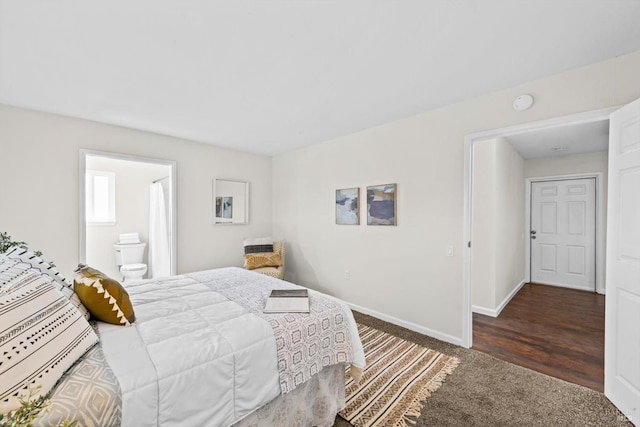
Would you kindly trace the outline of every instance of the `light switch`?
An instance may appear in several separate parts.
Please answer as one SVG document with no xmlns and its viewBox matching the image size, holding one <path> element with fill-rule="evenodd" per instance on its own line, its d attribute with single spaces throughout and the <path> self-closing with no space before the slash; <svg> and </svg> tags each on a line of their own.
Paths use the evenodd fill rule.
<svg viewBox="0 0 640 427">
<path fill-rule="evenodd" d="M 450 245 L 446 247 L 446 256 L 449 257 L 453 257 L 454 255 L 454 246 L 452 245 Z"/>
</svg>

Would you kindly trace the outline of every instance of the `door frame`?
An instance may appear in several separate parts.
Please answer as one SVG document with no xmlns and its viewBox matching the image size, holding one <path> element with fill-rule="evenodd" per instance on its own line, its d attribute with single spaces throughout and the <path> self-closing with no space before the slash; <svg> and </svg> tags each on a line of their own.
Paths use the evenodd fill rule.
<svg viewBox="0 0 640 427">
<path fill-rule="evenodd" d="M 595 269 L 595 291 L 600 294 L 605 294 L 604 284 L 605 278 L 605 257 L 606 247 L 602 247 L 604 240 L 604 231 L 606 227 L 604 211 L 605 207 L 603 194 L 604 186 L 603 174 L 600 172 L 588 173 L 547 176 L 526 178 L 525 198 L 525 240 L 526 244 L 525 251 L 525 280 L 527 283 L 531 281 L 531 234 L 527 232 L 531 227 L 531 188 L 533 183 L 538 182 L 559 181 L 566 180 L 590 178 L 595 178 L 595 248 L 596 252 L 595 257 L 596 264 Z"/>
<path fill-rule="evenodd" d="M 171 261 L 170 266 L 170 274 L 173 275 L 177 274 L 177 177 L 176 173 L 177 165 L 176 161 L 109 152 L 85 149 L 79 149 L 79 156 L 79 247 L 79 263 L 86 263 L 86 183 L 85 179 L 86 163 L 87 157 L 99 157 L 117 160 L 131 161 L 141 163 L 149 163 L 171 167 L 171 222 L 170 257 Z"/>
<path fill-rule="evenodd" d="M 498 129 L 489 130 L 466 135 L 464 139 L 463 205 L 463 238 L 462 243 L 463 267 L 462 300 L 462 346 L 468 348 L 472 346 L 473 324 L 471 291 L 472 292 L 471 279 L 472 275 L 471 266 L 473 250 L 471 243 L 473 218 L 472 206 L 473 172 L 473 149 L 475 143 L 485 139 L 505 137 L 537 130 L 550 129 L 569 125 L 590 123 L 609 119 L 610 114 L 621 106 L 615 106 L 587 112 L 573 114 L 534 122 L 521 124 Z"/>
</svg>

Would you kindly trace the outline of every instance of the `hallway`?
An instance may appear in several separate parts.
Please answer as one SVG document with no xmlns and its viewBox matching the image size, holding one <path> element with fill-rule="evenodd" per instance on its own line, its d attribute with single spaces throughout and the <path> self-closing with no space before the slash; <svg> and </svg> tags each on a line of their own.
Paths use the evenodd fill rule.
<svg viewBox="0 0 640 427">
<path fill-rule="evenodd" d="M 498 318 L 473 313 L 473 349 L 484 352 L 500 359 L 603 392 L 604 388 L 604 330 L 605 296 L 596 293 L 551 286 L 529 283 L 524 286 L 505 308 Z"/>
</svg>

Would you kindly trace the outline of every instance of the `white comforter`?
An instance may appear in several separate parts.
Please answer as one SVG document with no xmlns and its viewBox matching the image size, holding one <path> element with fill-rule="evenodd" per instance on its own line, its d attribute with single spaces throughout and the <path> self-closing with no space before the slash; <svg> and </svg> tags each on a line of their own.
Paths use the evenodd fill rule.
<svg viewBox="0 0 640 427">
<path fill-rule="evenodd" d="M 122 396 L 122 426 L 228 426 L 238 421 L 276 397 L 281 393 L 276 355 L 277 351 L 273 330 L 269 322 L 191 277 L 178 276 L 157 281 L 145 281 L 126 285 L 136 312 L 136 321 L 130 328 L 100 323 L 100 335 L 104 354 L 119 382 Z M 356 331 L 353 339 L 358 365 L 364 366 L 362 348 Z M 239 270 L 238 275 L 247 275 L 245 271 Z M 350 311 L 344 315 L 352 318 Z"/>
</svg>

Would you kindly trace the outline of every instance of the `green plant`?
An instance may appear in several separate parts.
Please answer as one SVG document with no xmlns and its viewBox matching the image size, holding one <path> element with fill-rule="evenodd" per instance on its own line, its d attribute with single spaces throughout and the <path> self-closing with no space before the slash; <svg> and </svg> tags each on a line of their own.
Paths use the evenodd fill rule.
<svg viewBox="0 0 640 427">
<path fill-rule="evenodd" d="M 18 246 L 23 248 L 28 249 L 27 243 L 23 241 L 14 241 L 10 235 L 6 232 L 0 232 L 0 253 L 4 253 L 10 248 L 14 246 Z M 43 253 L 40 251 L 34 251 L 36 256 L 41 257 Z M 51 264 L 53 267 L 53 263 L 48 263 Z"/>
<path fill-rule="evenodd" d="M 39 386 L 35 388 L 30 388 L 29 393 L 26 397 L 20 396 L 21 407 L 7 414 L 0 414 L 0 427 L 33 427 L 33 421 L 38 418 L 39 414 L 49 406 L 50 401 L 48 395 L 34 398 L 40 388 Z M 76 425 L 76 421 L 65 420 L 58 425 L 53 427 L 73 427 Z"/>
</svg>

